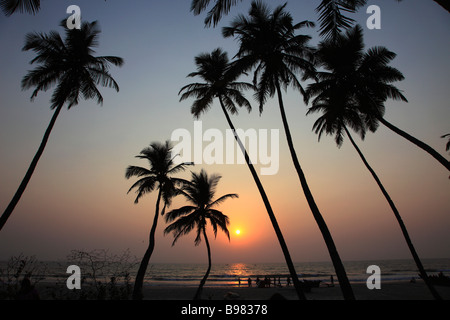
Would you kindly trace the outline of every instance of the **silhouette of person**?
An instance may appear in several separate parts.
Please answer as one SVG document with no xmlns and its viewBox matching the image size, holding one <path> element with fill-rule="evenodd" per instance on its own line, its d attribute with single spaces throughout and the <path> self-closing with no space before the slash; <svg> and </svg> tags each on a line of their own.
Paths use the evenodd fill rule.
<svg viewBox="0 0 450 320">
<path fill-rule="evenodd" d="M 270 277 L 265 277 L 265 282 L 268 286 L 270 289 L 271 283 Z"/>
<path fill-rule="evenodd" d="M 252 285 L 252 281 L 250 277 L 248 279 L 248 287 L 251 287 Z"/>
<path fill-rule="evenodd" d="M 21 285 L 21 287 L 17 295 L 16 299 L 19 300 L 40 300 L 39 295 L 37 291 L 34 286 L 31 285 L 31 280 L 27 277 L 26 277 L 22 280 Z"/>
<path fill-rule="evenodd" d="M 287 278 L 287 286 L 291 286 L 290 285 L 291 280 L 289 276 Z"/>
</svg>

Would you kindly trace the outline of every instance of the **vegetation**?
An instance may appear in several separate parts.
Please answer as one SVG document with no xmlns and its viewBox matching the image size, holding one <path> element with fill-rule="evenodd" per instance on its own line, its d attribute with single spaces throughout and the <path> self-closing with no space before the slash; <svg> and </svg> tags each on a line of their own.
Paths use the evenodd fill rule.
<svg viewBox="0 0 450 320">
<path fill-rule="evenodd" d="M 214 200 L 216 189 L 221 176 L 217 175 L 209 175 L 202 169 L 199 174 L 192 173 L 192 180 L 184 185 L 180 192 L 191 205 L 185 206 L 171 211 L 167 213 L 166 218 L 167 222 L 175 221 L 167 227 L 164 232 L 167 233 L 173 232 L 174 236 L 174 245 L 178 238 L 189 233 L 195 229 L 196 233 L 196 237 L 194 241 L 195 245 L 199 245 L 203 236 L 207 248 L 208 262 L 208 267 L 206 273 L 202 279 L 194 297 L 194 301 L 200 299 L 203 287 L 209 275 L 211 268 L 211 250 L 206 231 L 208 220 L 211 225 L 216 237 L 218 229 L 222 230 L 230 240 L 228 228 L 229 222 L 229 218 L 220 211 L 214 208 L 227 199 L 238 198 L 238 194 L 226 194 Z"/>
<path fill-rule="evenodd" d="M 97 87 L 99 85 L 119 90 L 119 86 L 109 72 L 110 64 L 117 66 L 122 66 L 124 62 L 122 58 L 114 56 L 102 56 L 98 57 L 92 56 L 95 52 L 93 48 L 98 45 L 98 38 L 100 33 L 99 24 L 95 21 L 91 23 L 83 22 L 80 29 L 69 30 L 62 21 L 61 26 L 66 28 L 64 41 L 57 32 L 53 31 L 48 34 L 34 32 L 27 35 L 23 51 L 32 50 L 38 55 L 30 62 L 40 64 L 35 69 L 30 71 L 22 80 L 22 89 L 34 88 L 31 99 L 35 98 L 40 91 L 46 91 L 56 84 L 56 87 L 52 95 L 50 107 L 54 112 L 40 145 L 23 179 L 11 201 L 0 218 L 0 230 L 3 228 L 23 194 L 30 180 L 47 143 L 57 118 L 65 104 L 68 109 L 78 105 L 80 97 L 87 99 L 96 99 L 97 103 L 102 104 L 103 98 Z"/>
<path fill-rule="evenodd" d="M 334 136 L 337 146 L 341 146 L 347 137 L 377 184 L 393 212 L 421 276 L 435 300 L 442 298 L 430 282 L 400 214 L 391 196 L 351 134 L 352 129 L 363 141 L 368 132 L 375 133 L 382 124 L 429 154 L 445 168 L 450 171 L 450 162 L 429 145 L 385 120 L 385 103 L 390 99 L 407 102 L 406 96 L 393 84 L 405 78 L 400 71 L 389 65 L 396 57 L 395 53 L 381 46 L 365 50 L 362 30 L 350 16 L 367 4 L 367 0 L 321 0 L 316 9 L 319 33 L 321 40 L 317 47 L 310 45 L 311 36 L 298 33 L 306 28 L 315 27 L 315 23 L 308 20 L 295 23 L 285 4 L 272 10 L 261 0 L 253 0 L 248 15 L 240 14 L 227 26 L 222 29 L 222 37 L 236 39 L 239 47 L 232 62 L 222 48 L 195 56 L 196 71 L 188 74 L 188 78 L 198 78 L 202 81 L 183 86 L 179 92 L 180 100 L 193 99 L 191 113 L 197 120 L 218 102 L 237 143 L 240 147 L 264 205 L 274 230 L 299 299 L 305 299 L 304 290 L 294 267 L 288 247 L 267 194 L 231 119 L 243 106 L 249 113 L 253 108 L 243 92 L 251 90 L 262 114 L 270 98 L 276 98 L 289 152 L 304 196 L 326 245 L 345 300 L 354 300 L 355 296 L 331 233 L 315 199 L 299 160 L 285 106 L 285 93 L 290 87 L 300 93 L 298 101 L 303 100 L 309 107 L 307 114 L 320 113 L 312 128 L 320 140 L 323 134 Z M 121 256 L 111 255 L 106 250 L 73 251 L 67 259 L 89 271 L 83 273 L 83 282 L 89 289 L 78 292 L 63 293 L 62 289 L 51 294 L 53 299 L 143 299 L 144 278 L 155 247 L 155 236 L 160 214 L 169 225 L 164 229 L 164 234 L 173 233 L 173 245 L 184 235 L 195 232 L 195 245 L 205 242 L 208 259 L 208 266 L 193 299 L 200 299 L 212 265 L 211 247 L 207 234 L 208 222 L 216 236 L 219 229 L 229 238 L 229 217 L 216 208 L 226 200 L 239 197 L 235 193 L 214 197 L 221 175 L 210 175 L 202 168 L 199 173 L 192 173 L 190 182 L 177 176 L 193 163 L 176 164 L 170 141 L 152 143 L 141 151 L 137 158 L 148 161 L 148 167 L 129 165 L 125 171 L 125 179 L 137 178 L 127 192 L 136 191 L 134 203 L 138 204 L 142 197 L 157 191 L 153 222 L 149 234 L 148 246 L 140 262 L 132 290 L 132 271 L 137 262 L 130 262 L 129 250 Z M 119 90 L 119 85 L 110 73 L 111 66 L 121 67 L 125 60 L 116 56 L 96 56 L 94 49 L 98 44 L 100 29 L 97 22 L 83 22 L 80 29 L 69 30 L 63 20 L 64 38 L 56 30 L 45 33 L 32 32 L 26 35 L 23 51 L 33 51 L 35 56 L 30 63 L 36 66 L 24 76 L 21 85 L 23 90 L 33 89 L 31 101 L 41 92 L 54 88 L 50 102 L 53 114 L 39 147 L 23 179 L 0 219 L 0 231 L 6 223 L 23 195 L 43 153 L 57 119 L 63 108 L 70 109 L 78 104 L 81 98 L 103 104 L 103 99 L 98 86 Z M 33 287 L 46 278 L 46 267 L 34 258 L 21 255 L 11 258 L 0 272 L 0 299 L 15 299 L 21 292 L 21 284 L 28 284 Z M 0 8 L 6 16 L 18 13 L 37 14 L 41 8 L 40 0 L 0 0 Z M 220 20 L 240 0 L 215 0 L 204 21 L 206 26 L 217 26 Z M 196 16 L 207 10 L 212 2 L 208 0 L 191 0 L 191 10 Z M 182 195 L 188 204 L 166 212 L 175 197 Z M 448 1 L 434 1 L 450 12 Z M 240 77 L 251 75 L 252 83 L 240 81 Z M 450 139 L 446 145 L 446 151 L 450 151 Z M 312 82 L 305 88 L 305 81 Z"/>
<path fill-rule="evenodd" d="M 130 188 L 128 192 L 136 188 L 137 195 L 134 202 L 137 204 L 142 196 L 157 189 L 158 193 L 156 203 L 156 207 L 152 226 L 150 231 L 148 247 L 142 259 L 135 282 L 133 294 L 133 299 L 139 300 L 142 299 L 142 290 L 143 282 L 146 270 L 155 246 L 155 233 L 158 222 L 159 214 L 164 215 L 166 207 L 170 206 L 172 198 L 179 192 L 178 188 L 187 182 L 183 179 L 173 177 L 173 175 L 182 172 L 190 163 L 175 164 L 172 154 L 172 148 L 168 140 L 163 144 L 155 142 L 148 147 L 143 149 L 137 158 L 144 159 L 149 162 L 149 168 L 134 166 L 129 166 L 126 170 L 125 177 L 128 179 L 135 176 L 139 178 Z M 163 199 L 163 207 L 160 211 L 160 203 Z"/>
<path fill-rule="evenodd" d="M 236 105 L 245 106 L 250 113 L 251 106 L 247 99 L 241 94 L 241 89 L 257 89 L 252 84 L 241 82 L 234 82 L 240 76 L 242 71 L 237 68 L 236 65 L 229 62 L 228 55 L 220 49 L 216 49 L 210 54 L 202 54 L 196 57 L 197 72 L 190 73 L 188 77 L 201 77 L 206 83 L 194 83 L 186 86 L 181 89 L 180 93 L 182 93 L 181 100 L 192 97 L 196 98 L 192 106 L 191 111 L 195 118 L 199 118 L 201 114 L 207 111 L 211 106 L 215 97 L 219 100 L 221 108 L 224 114 L 230 129 L 233 131 L 235 139 L 244 155 L 245 160 L 259 191 L 280 245 L 293 281 L 294 286 L 300 299 L 305 299 L 297 273 L 295 269 L 289 252 L 266 192 L 244 146 L 236 132 L 234 125 L 231 120 L 229 113 L 234 114 L 238 112 Z"/>
<path fill-rule="evenodd" d="M 132 277 L 132 271 L 137 263 L 136 258 L 131 256 L 130 250 L 126 250 L 120 254 L 111 254 L 108 250 L 98 249 L 93 251 L 73 250 L 67 257 L 67 261 L 78 266 L 83 270 L 81 282 L 82 290 L 68 290 L 66 284 L 68 274 L 66 274 L 67 265 L 56 262 L 46 262 L 40 261 L 34 256 L 26 256 L 22 254 L 13 256 L 0 267 L 0 300 L 18 300 L 22 287 L 23 279 L 30 279 L 31 287 L 36 289 L 36 298 L 44 300 L 50 299 L 55 300 L 127 300 L 131 297 L 132 287 L 131 283 Z M 55 270 L 61 271 L 55 274 Z"/>
<path fill-rule="evenodd" d="M 290 85 L 304 94 L 304 90 L 298 78 L 298 74 L 303 74 L 304 79 L 313 77 L 315 72 L 313 57 L 314 49 L 307 45 L 311 37 L 304 35 L 297 35 L 295 30 L 313 25 L 310 21 L 304 21 L 294 24 L 292 17 L 285 9 L 286 5 L 277 7 L 271 13 L 267 6 L 258 1 L 253 1 L 249 13 L 249 17 L 240 16 L 233 21 L 230 27 L 225 27 L 222 32 L 225 37 L 235 36 L 239 41 L 240 47 L 237 55 L 238 59 L 235 63 L 236 67 L 243 73 L 254 69 L 254 83 L 257 89 L 255 95 L 260 105 L 261 113 L 268 98 L 277 94 L 280 112 L 291 157 L 305 197 L 315 220 L 321 232 L 327 247 L 338 277 L 343 294 L 346 299 L 354 299 L 354 295 L 346 274 L 345 269 L 327 225 L 317 205 L 309 186 L 305 175 L 298 159 L 285 110 L 281 87 L 286 88 Z"/>
</svg>

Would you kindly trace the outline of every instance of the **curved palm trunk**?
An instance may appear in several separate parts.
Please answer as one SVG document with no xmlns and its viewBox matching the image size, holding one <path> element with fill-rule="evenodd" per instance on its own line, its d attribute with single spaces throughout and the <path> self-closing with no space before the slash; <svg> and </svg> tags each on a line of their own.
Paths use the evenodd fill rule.
<svg viewBox="0 0 450 320">
<path fill-rule="evenodd" d="M 415 262 L 421 276 L 434 298 L 438 300 L 442 299 L 432 284 L 431 284 L 423 266 L 419 257 L 413 245 L 408 233 L 405 225 L 395 205 L 378 177 L 375 172 L 368 163 L 364 156 L 354 141 L 347 128 L 344 125 L 344 128 L 349 139 L 367 168 L 370 172 L 377 183 L 382 192 L 389 204 L 399 224 L 406 242 Z"/>
<path fill-rule="evenodd" d="M 27 186 L 31 178 L 39 160 L 44 150 L 46 145 L 57 118 L 64 104 L 62 104 L 56 108 L 39 147 L 25 175 L 20 185 L 8 206 L 5 210 L 0 219 L 0 230 L 1 230 L 12 213 L 15 207 L 19 201 Z"/>
<path fill-rule="evenodd" d="M 387 127 L 393 131 L 406 139 L 425 151 L 435 158 L 438 161 L 445 167 L 450 171 L 450 162 L 444 158 L 444 157 L 431 147 L 425 143 L 419 140 L 398 128 L 387 121 L 383 118 L 381 117 L 376 118 Z"/>
<path fill-rule="evenodd" d="M 444 8 L 450 13 L 450 2 L 449 4 L 448 0 L 433 0 Z"/>
<path fill-rule="evenodd" d="M 278 81 L 276 85 L 278 95 L 279 105 L 288 145 L 294 165 L 299 177 L 302 188 L 314 218 L 321 232 L 329 252 L 332 262 L 345 300 L 354 300 L 355 298 L 352 288 L 349 281 L 344 267 L 337 250 L 330 232 L 316 204 L 307 182 L 303 171 L 298 160 L 293 143 L 284 108 L 284 103 L 283 103 L 281 90 Z"/>
<path fill-rule="evenodd" d="M 133 300 L 142 300 L 143 296 L 142 287 L 143 289 L 143 282 L 147 267 L 153 251 L 155 244 L 155 233 L 158 221 L 159 213 L 159 209 L 161 197 L 162 192 L 160 187 L 156 203 L 156 207 L 155 214 L 152 227 L 150 232 L 149 239 L 149 245 L 141 261 L 135 281 L 133 293 Z"/>
<path fill-rule="evenodd" d="M 194 297 L 194 300 L 199 300 L 201 299 L 201 295 L 203 288 L 204 285 L 209 275 L 211 268 L 211 251 L 208 239 L 206 233 L 204 226 L 203 228 L 203 234 L 207 248 L 208 260 L 208 267 L 206 273 L 202 279 Z"/>
<path fill-rule="evenodd" d="M 274 229 L 286 261 L 287 266 L 295 288 L 298 296 L 300 300 L 306 300 L 305 296 L 302 289 L 302 285 L 299 280 L 296 272 L 288 249 L 282 233 L 265 191 L 253 165 L 244 147 L 237 134 L 234 126 L 223 103 L 221 98 L 219 96 L 220 103 L 223 111 L 225 115 L 227 121 L 234 134 L 235 138 L 243 153 L 247 164 L 261 196 L 264 204 L 268 213 L 270 220 Z"/>
</svg>

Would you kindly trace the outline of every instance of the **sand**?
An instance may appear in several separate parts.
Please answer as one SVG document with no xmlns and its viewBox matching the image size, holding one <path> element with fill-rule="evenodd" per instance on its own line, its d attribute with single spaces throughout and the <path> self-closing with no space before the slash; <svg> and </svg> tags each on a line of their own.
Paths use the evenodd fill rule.
<svg viewBox="0 0 450 320">
<path fill-rule="evenodd" d="M 381 289 L 377 289 L 369 290 L 365 283 L 357 283 L 352 284 L 353 291 L 357 300 L 434 300 L 423 281 L 419 280 L 414 283 L 408 281 L 386 282 L 381 284 Z M 211 287 L 205 286 L 202 295 L 202 299 L 207 300 L 268 300 L 277 294 L 288 300 L 298 300 L 296 292 L 292 286 L 288 287 L 281 287 L 262 288 L 242 286 L 240 287 Z M 144 285 L 144 300 L 192 300 L 198 287 L 169 286 L 154 286 Z M 312 288 L 311 292 L 305 293 L 307 300 L 343 300 L 342 294 L 339 285 L 332 287 L 324 287 Z M 55 288 L 52 284 L 43 282 L 36 285 L 42 300 L 52 300 L 51 293 Z M 445 300 L 450 300 L 450 287 L 436 286 L 437 290 Z M 59 295 L 67 298 L 70 294 L 64 286 L 59 285 L 58 289 Z M 87 289 L 82 287 L 80 292 Z"/>
<path fill-rule="evenodd" d="M 433 298 L 422 281 L 418 281 L 414 284 L 407 281 L 401 282 L 393 282 L 382 284 L 380 289 L 369 290 L 365 284 L 353 284 L 352 286 L 357 300 L 433 300 Z M 208 300 L 222 300 L 226 299 L 247 300 L 268 300 L 277 293 L 289 300 L 294 300 L 298 299 L 297 295 L 293 287 L 272 288 L 224 287 L 205 287 L 202 294 L 202 298 Z M 189 300 L 193 298 L 197 288 L 187 287 L 160 287 L 155 286 L 144 288 L 144 299 L 149 300 Z M 312 288 L 311 292 L 305 294 L 308 300 L 343 300 L 341 291 L 338 285 L 333 287 L 326 287 Z M 450 287 L 436 286 L 437 290 L 445 300 L 450 300 Z"/>
</svg>

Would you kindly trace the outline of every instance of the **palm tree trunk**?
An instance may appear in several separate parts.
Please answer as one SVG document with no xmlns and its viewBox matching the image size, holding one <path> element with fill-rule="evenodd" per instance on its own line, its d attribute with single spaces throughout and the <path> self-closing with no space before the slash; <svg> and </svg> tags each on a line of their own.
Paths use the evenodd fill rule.
<svg viewBox="0 0 450 320">
<path fill-rule="evenodd" d="M 141 261 L 135 281 L 133 293 L 133 300 L 142 300 L 143 296 L 142 287 L 143 289 L 143 282 L 147 267 L 153 251 L 155 246 L 155 233 L 158 221 L 159 213 L 159 209 L 162 191 L 160 186 L 159 190 L 156 205 L 155 215 L 149 237 L 149 245 Z"/>
<path fill-rule="evenodd" d="M 431 155 L 445 167 L 450 171 L 450 162 L 447 160 L 435 150 L 431 147 L 425 143 L 419 140 L 398 128 L 387 121 L 382 117 L 378 117 L 377 119 L 387 127 L 393 131 L 411 142 Z"/>
<path fill-rule="evenodd" d="M 234 126 L 230 118 L 221 98 L 219 96 L 220 103 L 223 111 L 225 115 L 227 121 L 234 134 L 235 138 L 243 153 L 247 164 L 261 196 L 266 209 L 280 245 L 287 264 L 288 269 L 298 296 L 300 300 L 306 300 L 306 296 L 304 294 L 302 289 L 302 285 L 298 278 L 298 276 L 295 269 L 287 246 L 280 228 L 265 191 L 261 182 L 247 153 L 245 148 L 239 138 L 237 134 Z"/>
<path fill-rule="evenodd" d="M 19 201 L 27 186 L 31 178 L 39 160 L 44 150 L 46 145 L 57 118 L 63 106 L 63 103 L 56 108 L 39 147 L 20 185 L 8 206 L 5 210 L 0 219 L 0 230 L 1 230 L 12 213 L 15 207 Z"/>
<path fill-rule="evenodd" d="M 345 269 L 341 260 L 333 239 L 324 219 L 317 206 L 297 157 L 293 143 L 284 108 L 281 90 L 278 81 L 276 85 L 279 103 L 279 105 L 288 145 L 295 168 L 298 174 L 299 179 L 307 201 L 312 212 L 314 218 L 321 232 L 329 252 L 343 295 L 345 300 L 354 300 L 355 298 L 354 294 L 346 273 Z"/>
<path fill-rule="evenodd" d="M 202 279 L 194 297 L 194 300 L 200 300 L 203 288 L 204 285 L 209 275 L 211 268 L 211 251 L 208 239 L 206 233 L 204 226 L 203 229 L 202 227 L 203 235 L 204 236 L 207 249 L 208 261 L 208 267 L 206 273 Z"/>
<path fill-rule="evenodd" d="M 345 125 L 344 128 L 347 135 L 366 167 L 370 172 L 377 183 L 382 192 L 389 204 L 399 224 L 404 237 L 407 243 L 409 249 L 412 255 L 421 276 L 434 298 L 438 300 L 442 299 L 432 284 L 431 284 L 423 266 L 419 257 L 412 243 L 405 225 L 394 203 L 386 190 L 375 172 L 368 163 L 364 156 L 354 141 Z"/>
<path fill-rule="evenodd" d="M 433 0 L 444 8 L 450 13 L 450 2 L 449 4 L 448 0 Z"/>
</svg>

